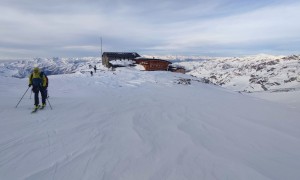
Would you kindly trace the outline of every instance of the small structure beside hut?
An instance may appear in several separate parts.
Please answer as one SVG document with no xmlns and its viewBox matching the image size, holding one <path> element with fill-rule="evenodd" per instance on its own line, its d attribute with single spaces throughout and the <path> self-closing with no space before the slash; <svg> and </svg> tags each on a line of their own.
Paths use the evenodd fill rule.
<svg viewBox="0 0 300 180">
<path fill-rule="evenodd" d="M 140 57 L 140 55 L 138 53 L 134 52 L 104 52 L 102 55 L 102 64 L 107 67 L 111 67 L 111 65 L 110 61 L 117 60 L 133 60 L 138 57 Z"/>
<path fill-rule="evenodd" d="M 181 66 L 169 66 L 169 69 L 168 70 L 172 72 L 185 74 L 186 72 L 185 68 Z"/>
<path fill-rule="evenodd" d="M 138 64 L 143 66 L 146 71 L 169 71 L 176 72 L 185 73 L 185 72 L 184 68 L 174 67 L 170 66 L 171 62 L 166 60 L 159 59 L 153 58 L 154 59 L 150 58 L 141 57 L 138 53 L 134 52 L 104 52 L 102 55 L 102 64 L 106 67 L 111 68 L 120 67 L 122 66 L 117 66 L 114 61 L 127 61 L 133 61 L 133 63 Z"/>
<path fill-rule="evenodd" d="M 160 59 L 156 59 L 146 58 L 141 57 L 139 58 L 134 59 L 134 60 L 136 63 L 141 65 L 144 66 L 145 70 L 148 71 L 157 71 L 155 70 L 167 71 L 170 64 L 172 64 L 171 62 L 164 60 Z"/>
</svg>

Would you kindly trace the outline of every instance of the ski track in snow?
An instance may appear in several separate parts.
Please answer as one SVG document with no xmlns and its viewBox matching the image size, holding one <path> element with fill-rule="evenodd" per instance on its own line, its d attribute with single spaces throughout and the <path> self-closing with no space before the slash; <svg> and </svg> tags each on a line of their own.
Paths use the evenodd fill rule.
<svg viewBox="0 0 300 180">
<path fill-rule="evenodd" d="M 115 72 L 107 71 L 96 73 L 93 77 L 83 74 L 49 76 L 50 82 L 49 91 L 52 110 L 48 107 L 33 114 L 29 114 L 33 104 L 33 99 L 29 99 L 30 94 L 28 92 L 18 107 L 14 109 L 19 97 L 26 91 L 27 79 L 17 79 L 0 77 L 0 95 L 1 99 L 0 108 L 0 179 L 52 180 L 61 179 L 83 179 L 124 180 L 141 179 L 156 180 L 161 179 L 180 180 L 219 179 L 280 180 L 284 179 L 295 180 L 300 179 L 300 131 L 299 112 L 281 104 L 276 104 L 223 89 L 215 86 L 194 82 L 190 86 L 180 85 L 173 83 L 180 77 L 185 78 L 190 76 L 174 74 L 166 72 L 141 72 L 121 68 Z"/>
</svg>

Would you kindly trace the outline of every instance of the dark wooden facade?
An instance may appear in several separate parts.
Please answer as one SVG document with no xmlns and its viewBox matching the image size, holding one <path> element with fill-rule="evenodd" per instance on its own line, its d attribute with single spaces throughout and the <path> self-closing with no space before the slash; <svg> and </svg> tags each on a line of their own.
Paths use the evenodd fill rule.
<svg viewBox="0 0 300 180">
<path fill-rule="evenodd" d="M 143 65 L 146 71 L 154 71 L 158 70 L 167 71 L 169 66 L 171 63 L 171 62 L 164 60 L 158 59 L 142 58 L 138 58 L 134 60 L 137 64 Z"/>
<path fill-rule="evenodd" d="M 102 55 L 102 64 L 107 67 L 111 67 L 110 61 L 115 60 L 133 60 L 138 57 L 139 57 L 141 56 L 137 53 L 133 52 L 104 52 Z"/>
</svg>

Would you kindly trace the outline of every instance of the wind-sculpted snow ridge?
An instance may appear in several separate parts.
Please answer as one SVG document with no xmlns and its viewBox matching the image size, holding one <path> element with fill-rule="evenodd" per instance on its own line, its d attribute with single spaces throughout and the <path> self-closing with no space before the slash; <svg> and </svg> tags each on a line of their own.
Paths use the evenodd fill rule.
<svg viewBox="0 0 300 180">
<path fill-rule="evenodd" d="M 9 76 L 19 78 L 23 78 L 28 76 L 34 67 L 38 67 L 42 69 L 47 75 L 68 74 L 74 73 L 77 71 L 84 70 L 82 69 L 87 69 L 87 65 L 93 65 L 100 62 L 101 58 L 96 57 L 74 58 L 60 58 L 54 57 L 56 58 L 36 58 L 29 60 L 20 60 L 12 62 L 8 62 L 8 61 L 1 63 L 0 64 L 0 75 L 5 76 Z"/>
<path fill-rule="evenodd" d="M 262 54 L 255 56 L 251 56 L 240 58 L 236 57 L 230 58 L 217 58 L 204 61 L 177 62 L 176 64 L 183 66 L 189 71 L 188 74 L 198 77 L 206 79 L 213 83 L 233 90 L 246 92 L 267 91 L 282 91 L 299 90 L 300 86 L 300 56 L 294 55 L 285 57 L 283 56 L 276 56 Z"/>
</svg>

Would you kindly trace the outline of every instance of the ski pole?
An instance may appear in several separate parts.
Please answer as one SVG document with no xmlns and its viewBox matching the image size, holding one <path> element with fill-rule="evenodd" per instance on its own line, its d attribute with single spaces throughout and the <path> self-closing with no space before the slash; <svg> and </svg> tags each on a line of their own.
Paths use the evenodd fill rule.
<svg viewBox="0 0 300 180">
<path fill-rule="evenodd" d="M 31 100 L 32 92 L 31 90 L 30 98 Z"/>
<path fill-rule="evenodd" d="M 31 87 L 28 87 L 28 88 L 25 93 L 24 93 L 22 97 L 18 103 L 15 108 L 17 108 L 17 107 L 25 95 L 29 89 Z"/>
<path fill-rule="evenodd" d="M 50 107 L 52 111 L 52 107 L 48 98 L 47 99 L 47 100 L 50 106 Z"/>
</svg>

